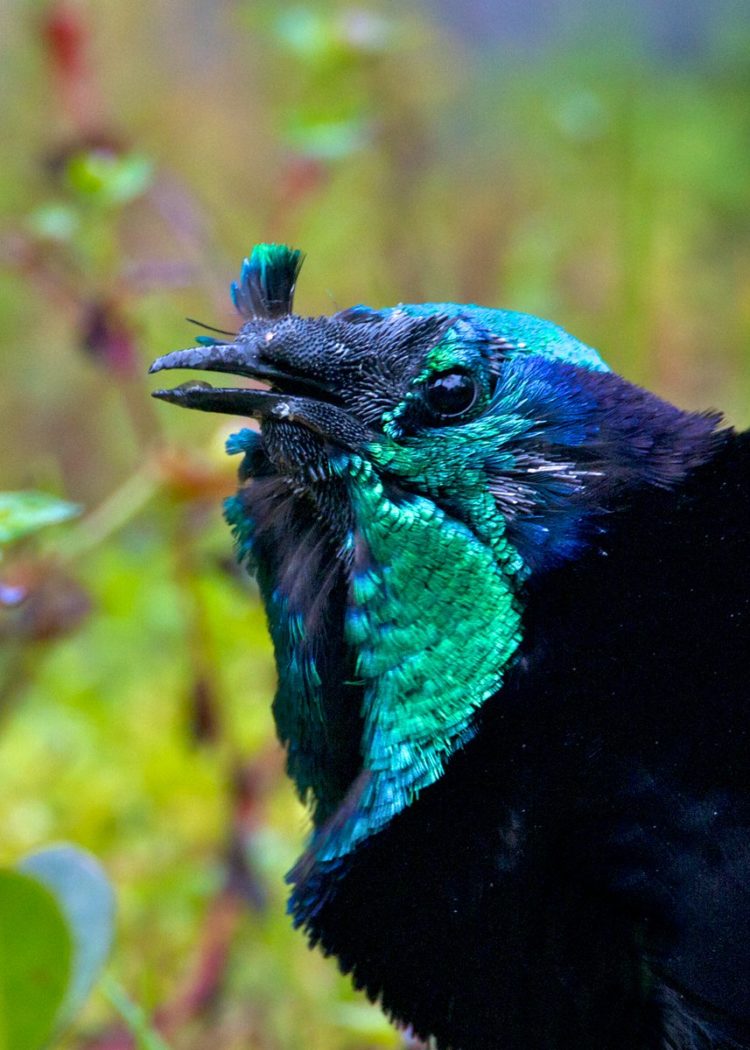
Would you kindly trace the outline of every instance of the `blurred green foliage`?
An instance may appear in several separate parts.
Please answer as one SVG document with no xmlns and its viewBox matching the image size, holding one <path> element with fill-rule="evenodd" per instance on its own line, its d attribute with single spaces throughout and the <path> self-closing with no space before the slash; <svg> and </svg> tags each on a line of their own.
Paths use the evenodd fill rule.
<svg viewBox="0 0 750 1050">
<path fill-rule="evenodd" d="M 63 500 L 42 493 L 30 492 L 0 493 L 0 547 L 34 533 L 46 526 L 64 521 L 80 513 L 80 508 Z"/>
<path fill-rule="evenodd" d="M 48 495 L 28 511 L 59 521 L 38 534 L 0 502 L 0 527 L 10 545 L 0 566 L 0 864 L 12 865 L 27 851 L 61 838 L 79 843 L 100 857 L 118 894 L 118 930 L 109 979 L 64 1038 L 67 1050 L 114 1050 L 162 1039 L 172 1048 L 358 1050 L 402 1041 L 288 925 L 283 877 L 300 847 L 307 823 L 285 778 L 270 719 L 274 666 L 254 585 L 233 569 L 219 502 L 233 487 L 233 466 L 221 449 L 231 425 L 153 405 L 144 372 L 151 357 L 194 340 L 186 315 L 232 329 L 227 284 L 255 240 L 287 241 L 308 251 L 297 308 L 315 314 L 355 303 L 454 299 L 502 305 L 551 317 L 603 352 L 614 368 L 687 407 L 721 406 L 735 424 L 750 423 L 750 28 L 739 20 L 690 61 L 653 55 L 637 34 L 599 32 L 593 17 L 584 37 L 525 51 L 488 38 L 480 49 L 446 25 L 428 4 L 252 3 L 39 0 L 1 8 L 0 307 L 4 347 L 2 490 Z"/>
<path fill-rule="evenodd" d="M 51 893 L 36 880 L 16 871 L 0 869 L 0 1022 L 0 1047 L 4 1050 L 37 1050 L 50 1037 L 58 1011 L 63 1001 L 70 974 L 71 940 L 65 921 Z"/>
<path fill-rule="evenodd" d="M 64 998 L 55 1020 L 58 1029 L 70 1024 L 86 1001 L 108 957 L 112 942 L 115 906 L 113 889 L 104 871 L 92 856 L 76 847 L 68 845 L 57 845 L 29 854 L 18 866 L 21 873 L 40 883 L 54 898 L 70 935 L 71 944 L 69 977 Z M 12 1050 L 36 1050 L 36 1046 L 18 1040 L 9 1042 Z M 22 988 L 15 1002 L 24 1002 Z M 6 939 L 6 947 L 12 949 L 12 944 Z M 55 958 L 58 967 L 62 960 Z"/>
<path fill-rule="evenodd" d="M 109 954 L 113 934 L 114 896 L 108 878 L 94 858 L 77 847 L 62 845 L 37 851 L 24 858 L 16 869 L 0 869 L 0 1050 L 41 1050 L 59 1037 L 83 1006 Z"/>
</svg>

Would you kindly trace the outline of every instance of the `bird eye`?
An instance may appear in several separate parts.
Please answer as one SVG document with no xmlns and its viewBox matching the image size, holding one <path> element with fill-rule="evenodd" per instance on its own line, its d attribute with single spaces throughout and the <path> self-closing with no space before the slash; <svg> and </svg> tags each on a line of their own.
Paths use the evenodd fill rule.
<svg viewBox="0 0 750 1050">
<path fill-rule="evenodd" d="M 462 371 L 446 371 L 432 376 L 427 382 L 425 389 L 425 398 L 427 405 L 433 414 L 442 419 L 450 419 L 463 415 L 476 403 L 479 390 L 478 384 L 470 374 Z"/>
</svg>

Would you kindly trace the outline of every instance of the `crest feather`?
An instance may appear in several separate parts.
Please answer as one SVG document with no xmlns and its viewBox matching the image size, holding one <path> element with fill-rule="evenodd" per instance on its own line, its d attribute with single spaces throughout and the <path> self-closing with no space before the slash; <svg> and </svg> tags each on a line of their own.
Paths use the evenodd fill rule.
<svg viewBox="0 0 750 1050">
<path fill-rule="evenodd" d="M 247 319 L 259 318 L 274 319 L 291 313 L 296 282 L 305 255 L 300 250 L 281 245 L 264 243 L 255 246 L 249 258 L 244 259 L 239 282 L 232 282 L 231 291 L 234 304 L 239 313 Z"/>
</svg>

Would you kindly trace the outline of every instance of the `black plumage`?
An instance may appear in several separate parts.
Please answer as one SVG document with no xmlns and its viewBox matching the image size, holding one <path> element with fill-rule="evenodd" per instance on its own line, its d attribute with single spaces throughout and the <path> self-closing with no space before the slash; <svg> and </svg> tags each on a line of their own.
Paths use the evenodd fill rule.
<svg viewBox="0 0 750 1050">
<path fill-rule="evenodd" d="M 503 692 L 484 707 L 479 735 L 453 760 L 443 778 L 352 859 L 336 895 L 310 922 L 313 939 L 338 958 L 357 984 L 442 1046 L 474 1050 L 655 1050 L 750 1046 L 750 819 L 748 715 L 750 436 L 732 438 L 676 492 L 644 492 L 613 524 L 601 549 L 551 572 L 529 589 L 525 639 Z"/>
</svg>

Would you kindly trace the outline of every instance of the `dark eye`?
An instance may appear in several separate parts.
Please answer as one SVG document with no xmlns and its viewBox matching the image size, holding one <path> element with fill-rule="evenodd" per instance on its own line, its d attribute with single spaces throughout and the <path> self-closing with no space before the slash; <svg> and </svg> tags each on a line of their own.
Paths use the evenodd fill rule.
<svg viewBox="0 0 750 1050">
<path fill-rule="evenodd" d="M 479 392 L 478 385 L 472 376 L 462 371 L 447 371 L 432 376 L 426 383 L 425 392 L 425 400 L 432 413 L 443 419 L 451 419 L 462 415 L 474 405 Z"/>
</svg>

